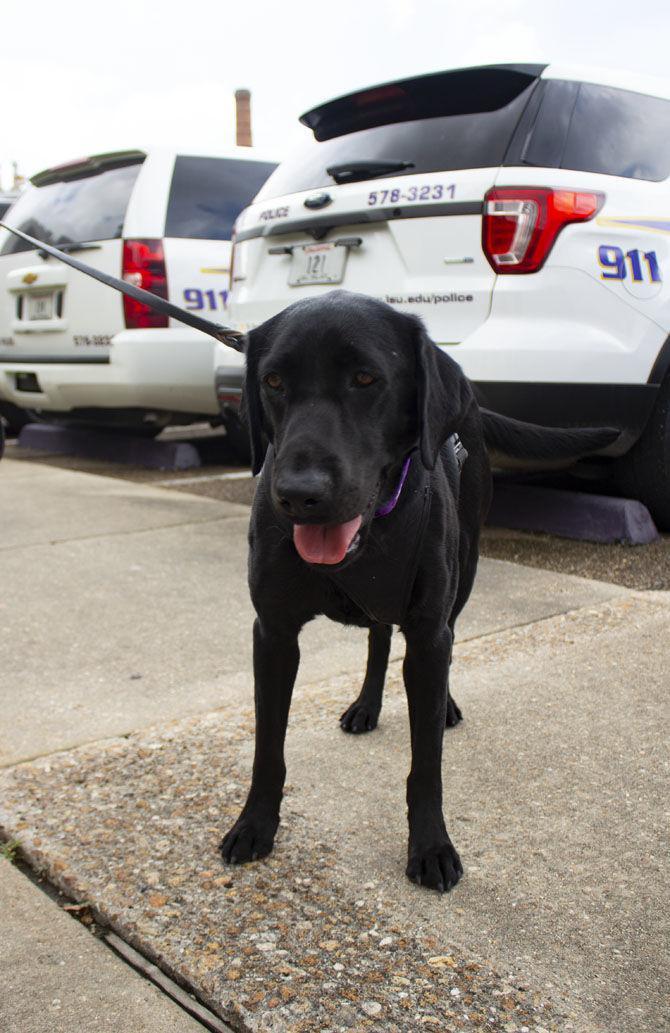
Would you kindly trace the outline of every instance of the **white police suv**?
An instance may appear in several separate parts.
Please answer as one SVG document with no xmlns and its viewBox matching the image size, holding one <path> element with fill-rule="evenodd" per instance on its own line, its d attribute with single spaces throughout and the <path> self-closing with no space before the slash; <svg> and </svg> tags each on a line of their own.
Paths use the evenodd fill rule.
<svg viewBox="0 0 670 1033">
<path fill-rule="evenodd" d="M 433 339 L 460 362 L 486 406 L 518 418 L 549 425 L 606 425 L 621 428 L 622 436 L 603 461 L 629 492 L 646 501 L 660 527 L 670 528 L 670 84 L 621 73 L 536 65 L 500 65 L 443 72 L 376 86 L 324 103 L 301 117 L 315 139 L 279 166 L 236 223 L 229 318 L 239 330 L 259 323 L 295 300 L 339 286 L 372 295 L 423 318 Z M 222 403 L 232 409 L 242 373 L 221 349 L 217 379 Z"/>
<path fill-rule="evenodd" d="M 0 233 L 0 413 L 14 426 L 31 417 L 116 426 L 155 433 L 168 424 L 220 416 L 213 381 L 213 338 L 184 327 L 55 260 L 4 229 Z M 257 158 L 245 147 L 219 154 L 155 149 L 100 154 L 38 173 L 6 214 L 4 221 L 44 242 L 81 256 L 83 262 L 133 283 L 215 322 L 225 322 L 223 312 L 228 293 L 230 239 L 234 220 L 277 165 Z"/>
</svg>

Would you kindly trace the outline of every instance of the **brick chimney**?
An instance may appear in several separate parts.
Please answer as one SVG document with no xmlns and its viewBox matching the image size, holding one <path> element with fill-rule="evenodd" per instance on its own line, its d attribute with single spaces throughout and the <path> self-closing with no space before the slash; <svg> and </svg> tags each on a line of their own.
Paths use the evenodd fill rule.
<svg viewBox="0 0 670 1033">
<path fill-rule="evenodd" d="M 249 90 L 245 89 L 239 89 L 235 91 L 236 111 L 236 144 L 240 146 L 252 147 L 251 121 L 251 95 Z"/>
</svg>

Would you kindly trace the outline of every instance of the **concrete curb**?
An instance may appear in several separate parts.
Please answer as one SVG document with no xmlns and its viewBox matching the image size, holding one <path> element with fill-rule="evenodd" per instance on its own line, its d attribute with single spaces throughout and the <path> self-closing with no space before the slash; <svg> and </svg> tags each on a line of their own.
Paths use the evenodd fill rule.
<svg viewBox="0 0 670 1033">
<path fill-rule="evenodd" d="M 540 487 L 498 484 L 495 488 L 493 500 L 487 521 L 489 525 L 518 530 L 544 532 L 568 538 L 601 543 L 649 544 L 659 539 L 659 534 L 648 510 L 642 503 L 636 500 Z"/>
<path fill-rule="evenodd" d="M 72 454 L 87 458 L 97 459 L 162 470 L 181 470 L 201 467 L 201 461 L 198 451 L 193 445 L 183 442 L 164 442 L 118 433 L 106 433 L 94 430 L 63 427 L 47 424 L 29 424 L 19 433 L 18 446 L 40 450 L 58 454 Z"/>
</svg>

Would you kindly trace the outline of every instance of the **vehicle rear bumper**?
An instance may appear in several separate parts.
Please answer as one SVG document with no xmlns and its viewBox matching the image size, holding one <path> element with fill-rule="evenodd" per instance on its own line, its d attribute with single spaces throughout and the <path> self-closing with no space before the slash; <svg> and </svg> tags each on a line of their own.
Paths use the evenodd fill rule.
<svg viewBox="0 0 670 1033">
<path fill-rule="evenodd" d="M 219 411 L 214 384 L 214 340 L 201 332 L 182 328 L 122 331 L 113 338 L 109 355 L 86 360 L 48 361 L 49 356 L 13 356 L 0 358 L 0 398 L 24 409 L 63 413 L 76 409 L 119 409 L 128 408 L 199 414 L 206 417 L 217 415 Z M 40 391 L 21 389 L 22 374 L 34 374 Z"/>
<path fill-rule="evenodd" d="M 221 409 L 237 410 L 240 406 L 245 370 L 244 366 L 229 366 L 217 366 L 215 373 L 215 386 L 218 403 Z"/>
</svg>

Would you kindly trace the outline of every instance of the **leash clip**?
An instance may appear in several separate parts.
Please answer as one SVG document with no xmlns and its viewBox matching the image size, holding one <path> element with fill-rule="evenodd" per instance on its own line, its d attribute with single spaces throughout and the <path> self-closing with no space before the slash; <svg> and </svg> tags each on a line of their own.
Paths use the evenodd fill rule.
<svg viewBox="0 0 670 1033">
<path fill-rule="evenodd" d="M 455 456 L 460 473 L 466 460 L 468 457 L 468 452 L 457 433 L 452 434 L 452 440 Z"/>
</svg>

